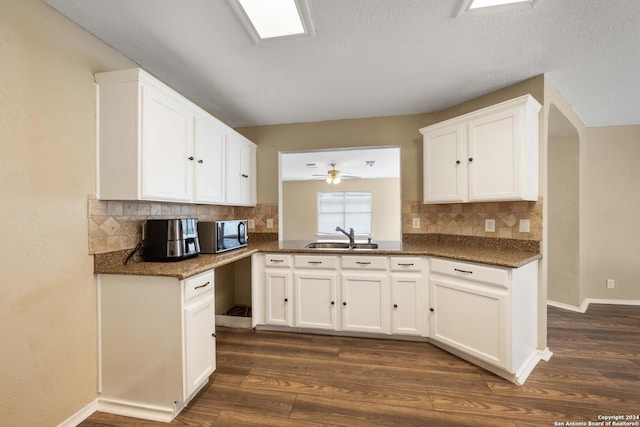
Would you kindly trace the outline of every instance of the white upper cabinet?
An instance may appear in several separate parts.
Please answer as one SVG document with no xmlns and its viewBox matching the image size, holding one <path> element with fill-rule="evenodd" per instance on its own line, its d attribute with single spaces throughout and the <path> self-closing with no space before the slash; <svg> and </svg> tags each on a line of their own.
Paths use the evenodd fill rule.
<svg viewBox="0 0 640 427">
<path fill-rule="evenodd" d="M 227 134 L 224 125 L 211 116 L 198 115 L 195 119 L 195 147 L 194 156 L 195 164 L 193 201 L 197 203 L 217 203 L 222 204 L 226 203 L 225 194 L 225 151 Z"/>
<path fill-rule="evenodd" d="M 254 144 L 246 138 L 238 134 L 229 137 L 227 141 L 226 157 L 227 161 L 226 185 L 227 201 L 232 204 L 251 205 L 256 205 L 256 148 Z"/>
<path fill-rule="evenodd" d="M 424 202 L 436 202 L 440 203 L 451 202 L 464 202 L 467 198 L 467 167 L 459 167 L 466 155 L 466 126 L 457 123 L 424 132 L 423 147 L 424 165 L 423 169 L 424 187 Z"/>
<path fill-rule="evenodd" d="M 232 129 L 204 111 L 141 69 L 131 69 L 119 71 L 95 74 L 98 85 L 98 198 L 106 200 L 143 200 L 216 204 L 255 205 L 255 145 Z M 247 177 L 245 194 L 238 198 L 235 193 L 230 197 L 226 181 L 236 178 L 229 175 L 233 168 L 227 168 L 226 156 L 227 144 L 239 139 L 248 147 L 245 162 L 248 166 L 242 171 Z"/>
<path fill-rule="evenodd" d="M 538 116 L 541 106 L 531 95 L 521 97 L 420 129 L 423 136 L 423 156 L 424 203 L 455 203 L 460 202 L 538 200 Z"/>
<path fill-rule="evenodd" d="M 142 107 L 141 112 L 142 118 L 141 141 L 141 198 L 149 200 L 191 201 L 192 183 L 193 133 L 193 113 L 188 106 L 179 100 L 149 86 L 142 86 Z"/>
</svg>

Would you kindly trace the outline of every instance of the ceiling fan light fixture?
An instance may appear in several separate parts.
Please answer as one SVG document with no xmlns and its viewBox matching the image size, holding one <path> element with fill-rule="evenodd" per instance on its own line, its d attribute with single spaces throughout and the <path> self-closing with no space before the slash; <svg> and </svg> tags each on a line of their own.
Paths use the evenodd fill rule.
<svg viewBox="0 0 640 427">
<path fill-rule="evenodd" d="M 331 170 L 327 171 L 328 176 L 327 177 L 326 182 L 330 184 L 339 184 L 341 181 L 340 171 L 335 169 L 336 164 L 331 164 L 332 168 Z"/>
</svg>

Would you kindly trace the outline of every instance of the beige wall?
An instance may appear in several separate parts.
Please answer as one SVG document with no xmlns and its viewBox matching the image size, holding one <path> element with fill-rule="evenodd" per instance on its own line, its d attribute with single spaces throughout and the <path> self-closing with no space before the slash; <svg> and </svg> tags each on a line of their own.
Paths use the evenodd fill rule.
<svg viewBox="0 0 640 427">
<path fill-rule="evenodd" d="M 88 255 L 87 232 L 87 194 L 95 192 L 95 88 L 93 78 L 95 72 L 130 67 L 134 64 L 37 0 L 1 0 L 0 5 L 0 217 L 0 295 L 0 367 L 0 424 L 14 426 L 40 426 L 57 425 L 97 398 L 97 367 L 96 284 L 93 272 L 93 258 Z"/>
<path fill-rule="evenodd" d="M 418 130 L 425 122 L 424 114 L 398 116 L 279 125 L 249 127 L 236 129 L 258 145 L 257 156 L 257 167 L 258 179 L 257 186 L 258 202 L 271 203 L 278 201 L 278 153 L 282 152 L 342 147 L 401 146 L 401 165 L 403 198 L 420 199 L 422 190 L 420 170 L 422 154 L 422 138 Z"/>
<path fill-rule="evenodd" d="M 339 186 L 331 186 L 322 180 L 318 181 L 293 181 L 283 182 L 283 210 L 282 215 L 284 220 L 283 240 L 315 240 L 317 231 L 317 193 L 329 191 L 372 191 L 372 240 L 401 240 L 401 209 L 400 180 L 396 178 L 383 179 L 343 180 Z"/>
<path fill-rule="evenodd" d="M 583 298 L 606 299 L 640 300 L 640 167 L 640 126 L 626 126 L 587 128 L 586 137 L 581 143 L 582 165 L 581 190 L 581 218 L 582 282 Z M 616 287 L 612 290 L 605 287 L 606 279 L 615 279 Z"/>
</svg>

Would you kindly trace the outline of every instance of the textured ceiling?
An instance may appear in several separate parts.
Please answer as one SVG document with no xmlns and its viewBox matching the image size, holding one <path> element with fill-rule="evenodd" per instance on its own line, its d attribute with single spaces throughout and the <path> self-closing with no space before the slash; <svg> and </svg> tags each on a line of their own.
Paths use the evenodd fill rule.
<svg viewBox="0 0 640 427">
<path fill-rule="evenodd" d="M 640 123 L 640 0 L 540 0 L 534 7 L 489 14 L 465 14 L 455 19 L 461 0 L 308 0 L 316 37 L 254 43 L 226 0 L 43 0 L 220 119 L 233 126 L 304 122 L 416 113 L 436 111 L 545 72 L 588 127 Z"/>
</svg>

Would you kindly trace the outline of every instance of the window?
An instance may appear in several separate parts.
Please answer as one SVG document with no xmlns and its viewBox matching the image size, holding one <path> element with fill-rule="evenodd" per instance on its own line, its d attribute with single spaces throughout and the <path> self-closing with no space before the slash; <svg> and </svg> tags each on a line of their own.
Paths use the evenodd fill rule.
<svg viewBox="0 0 640 427">
<path fill-rule="evenodd" d="M 342 233 L 336 232 L 337 225 L 348 232 L 348 228 L 353 228 L 357 235 L 371 235 L 371 192 L 366 192 L 359 191 L 355 192 L 318 192 L 318 236 L 334 236 Z"/>
<path fill-rule="evenodd" d="M 307 0 L 229 0 L 230 4 L 253 40 L 257 43 L 266 40 L 271 40 L 286 37 L 315 37 Z"/>
</svg>

